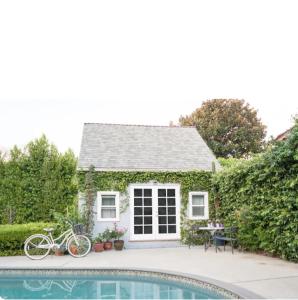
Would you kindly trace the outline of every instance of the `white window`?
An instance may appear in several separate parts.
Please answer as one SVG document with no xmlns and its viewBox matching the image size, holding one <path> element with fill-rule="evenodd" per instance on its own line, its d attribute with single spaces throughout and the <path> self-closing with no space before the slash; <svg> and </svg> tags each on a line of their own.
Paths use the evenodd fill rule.
<svg viewBox="0 0 298 300">
<path fill-rule="evenodd" d="M 189 195 L 189 218 L 195 220 L 205 220 L 209 219 L 208 197 L 208 192 L 190 192 Z"/>
<path fill-rule="evenodd" d="M 97 219 L 100 221 L 119 221 L 119 192 L 104 191 L 102 192 L 98 192 L 98 204 L 97 209 L 98 209 L 97 213 L 98 217 Z"/>
</svg>

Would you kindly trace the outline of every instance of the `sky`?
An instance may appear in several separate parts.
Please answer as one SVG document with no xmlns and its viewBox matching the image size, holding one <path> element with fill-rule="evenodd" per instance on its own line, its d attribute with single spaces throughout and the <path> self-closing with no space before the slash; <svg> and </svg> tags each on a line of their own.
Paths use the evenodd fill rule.
<svg viewBox="0 0 298 300">
<path fill-rule="evenodd" d="M 292 117 L 298 113 L 298 34 L 297 1 L 267 1 L 215 0 L 201 1 L 152 0 L 123 1 L 112 0 L 106 1 L 41 1 L 30 1 L 0 0 L 0 148 L 8 149 L 15 144 L 22 146 L 44 133 L 62 152 L 71 147 L 78 156 L 84 122 L 167 125 L 171 121 L 177 123 L 180 115 L 187 115 L 200 106 L 203 101 L 215 98 L 232 98 L 243 99 L 258 111 L 258 115 L 267 127 L 268 136 L 275 136 L 292 126 Z"/>
</svg>

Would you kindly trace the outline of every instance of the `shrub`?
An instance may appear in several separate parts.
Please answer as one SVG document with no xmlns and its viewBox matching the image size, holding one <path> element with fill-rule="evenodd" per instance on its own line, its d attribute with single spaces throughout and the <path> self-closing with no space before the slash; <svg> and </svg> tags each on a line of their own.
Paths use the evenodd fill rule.
<svg viewBox="0 0 298 300">
<path fill-rule="evenodd" d="M 55 225 L 51 223 L 30 223 L 26 224 L 2 225 L 0 225 L 0 256 L 24 255 L 23 249 L 25 240 L 31 235 L 38 233 L 43 233 L 43 228 L 48 227 Z"/>
<path fill-rule="evenodd" d="M 274 145 L 264 153 L 248 161 L 244 161 L 222 171 L 215 175 L 214 180 L 214 189 L 220 204 L 216 215 L 221 219 L 224 219 L 226 224 L 236 224 L 239 228 L 239 240 L 242 247 L 254 251 L 261 251 L 293 261 L 298 261 L 298 123 L 297 123 L 286 141 L 279 142 Z"/>
<path fill-rule="evenodd" d="M 56 147 L 48 142 L 44 135 L 40 138 L 31 142 L 22 150 L 16 147 L 11 150 L 9 154 L 9 158 L 6 160 L 0 158 L 0 224 L 18 224 L 32 222 L 53 222 L 53 215 L 49 213 L 51 209 L 57 212 L 65 213 L 66 207 L 72 205 L 77 195 L 76 170 L 76 158 L 72 152 L 59 153 Z"/>
</svg>

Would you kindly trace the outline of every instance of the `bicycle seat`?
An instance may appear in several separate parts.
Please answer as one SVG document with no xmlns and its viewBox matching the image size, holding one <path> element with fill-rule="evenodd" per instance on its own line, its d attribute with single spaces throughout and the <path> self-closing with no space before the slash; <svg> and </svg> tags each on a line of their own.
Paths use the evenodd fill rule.
<svg viewBox="0 0 298 300">
<path fill-rule="evenodd" d="M 44 228 L 43 230 L 49 233 L 55 230 L 53 229 L 55 228 Z"/>
</svg>

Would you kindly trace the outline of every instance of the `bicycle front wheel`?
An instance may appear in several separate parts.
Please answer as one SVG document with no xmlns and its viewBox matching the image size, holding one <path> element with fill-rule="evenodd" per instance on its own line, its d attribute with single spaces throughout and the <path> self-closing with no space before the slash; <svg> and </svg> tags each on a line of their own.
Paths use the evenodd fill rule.
<svg viewBox="0 0 298 300">
<path fill-rule="evenodd" d="M 77 258 L 86 256 L 90 251 L 91 249 L 91 243 L 88 237 L 87 237 L 83 235 L 77 235 L 70 237 L 67 244 L 68 244 L 67 248 L 70 255 Z"/>
<path fill-rule="evenodd" d="M 42 259 L 48 255 L 50 251 L 51 245 L 50 241 L 48 237 L 42 234 L 37 234 L 29 237 L 25 242 L 24 249 L 25 253 L 30 259 L 37 260 Z"/>
</svg>

